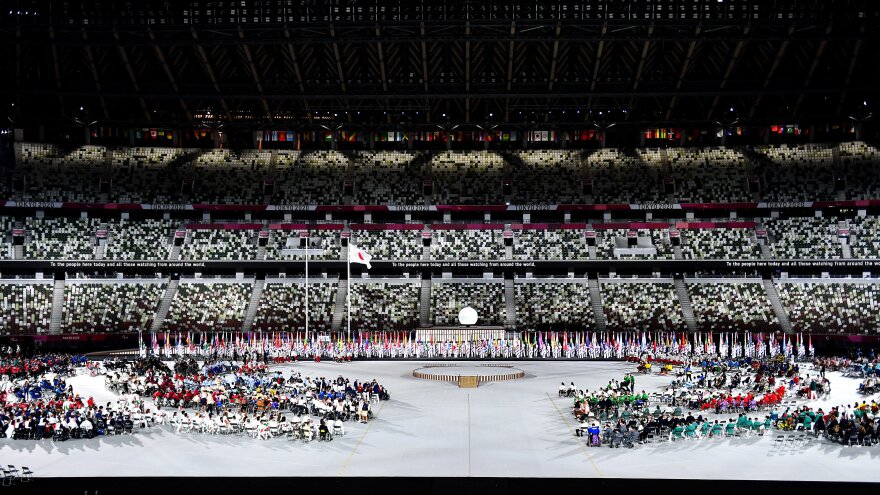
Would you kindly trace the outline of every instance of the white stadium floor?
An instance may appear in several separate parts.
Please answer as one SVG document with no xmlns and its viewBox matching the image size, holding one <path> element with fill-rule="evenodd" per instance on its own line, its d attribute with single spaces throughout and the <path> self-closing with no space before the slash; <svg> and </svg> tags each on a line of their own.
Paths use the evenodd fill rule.
<svg viewBox="0 0 880 495">
<path fill-rule="evenodd" d="M 330 442 L 301 443 L 279 438 L 261 441 L 246 437 L 175 433 L 157 426 L 131 435 L 61 442 L 0 439 L 0 462 L 30 467 L 37 476 L 53 477 L 204 476 L 324 476 L 642 478 L 880 482 L 880 447 L 844 447 L 821 440 L 808 447 L 775 448 L 775 432 L 762 437 L 692 440 L 654 445 L 637 445 L 634 449 L 586 448 L 584 440 L 573 435 L 572 399 L 556 397 L 559 383 L 573 381 L 580 387 L 595 388 L 634 369 L 633 365 L 616 362 L 524 362 L 512 364 L 526 372 L 525 379 L 485 384 L 476 389 L 460 389 L 453 383 L 413 379 L 411 373 L 421 362 L 358 362 L 343 364 L 309 362 L 277 367 L 286 372 L 291 366 L 311 376 L 377 379 L 391 392 L 391 399 L 375 407 L 375 419 L 368 424 L 346 423 L 347 434 Z M 857 381 L 831 372 L 832 394 L 828 401 L 812 401 L 816 408 L 856 401 Z M 69 380 L 76 392 L 106 402 L 115 396 L 103 387 L 103 378 L 78 376 Z M 660 390 L 670 378 L 637 376 L 636 389 Z"/>
</svg>

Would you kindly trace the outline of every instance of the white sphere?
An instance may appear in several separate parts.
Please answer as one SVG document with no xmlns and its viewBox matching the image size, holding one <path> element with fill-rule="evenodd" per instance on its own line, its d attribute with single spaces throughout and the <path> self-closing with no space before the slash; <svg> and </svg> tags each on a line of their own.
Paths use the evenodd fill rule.
<svg viewBox="0 0 880 495">
<path fill-rule="evenodd" d="M 460 311 L 458 316 L 459 322 L 463 325 L 473 325 L 477 323 L 478 317 L 477 311 L 470 307 L 465 307 Z"/>
</svg>

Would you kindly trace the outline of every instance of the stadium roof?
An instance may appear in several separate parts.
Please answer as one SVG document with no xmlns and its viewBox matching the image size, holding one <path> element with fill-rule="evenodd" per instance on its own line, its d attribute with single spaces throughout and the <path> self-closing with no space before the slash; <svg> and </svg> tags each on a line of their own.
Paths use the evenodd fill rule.
<svg viewBox="0 0 880 495">
<path fill-rule="evenodd" d="M 797 122 L 845 117 L 877 101 L 880 74 L 877 63 L 880 2 L 869 0 L 655 0 L 505 1 L 275 0 L 99 1 L 9 0 L 0 15 L 4 82 L 0 100 L 14 126 L 51 122 L 108 125 L 188 126 L 208 123 L 247 127 L 431 127 L 461 124 L 520 126 L 568 126 L 617 123 L 661 124 L 666 123 Z"/>
</svg>

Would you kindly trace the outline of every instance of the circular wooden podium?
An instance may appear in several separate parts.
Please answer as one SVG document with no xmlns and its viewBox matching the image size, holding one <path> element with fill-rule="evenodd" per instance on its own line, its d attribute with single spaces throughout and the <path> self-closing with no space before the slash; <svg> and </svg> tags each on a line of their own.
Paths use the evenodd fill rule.
<svg viewBox="0 0 880 495">
<path fill-rule="evenodd" d="M 481 382 L 517 380 L 525 377 L 525 372 L 510 365 L 502 364 L 459 364 L 446 363 L 427 365 L 413 370 L 413 377 L 426 380 L 453 382 L 457 383 L 460 388 L 477 388 Z"/>
</svg>

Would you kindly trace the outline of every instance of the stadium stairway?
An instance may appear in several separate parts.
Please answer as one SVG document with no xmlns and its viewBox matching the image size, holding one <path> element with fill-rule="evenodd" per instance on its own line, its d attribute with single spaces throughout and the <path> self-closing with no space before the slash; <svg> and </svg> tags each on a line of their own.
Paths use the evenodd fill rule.
<svg viewBox="0 0 880 495">
<path fill-rule="evenodd" d="M 264 225 L 262 229 L 258 234 L 257 240 L 257 245 L 258 247 L 255 259 L 261 261 L 266 259 L 267 246 L 261 244 L 260 239 L 260 235 L 265 232 L 267 244 L 271 234 L 268 229 L 268 225 Z"/>
<path fill-rule="evenodd" d="M 180 260 L 181 246 L 173 246 L 171 251 L 169 255 L 169 260 Z"/>
<path fill-rule="evenodd" d="M 602 298 L 599 286 L 598 280 L 593 278 L 589 278 L 588 283 L 590 292 L 591 302 L 594 313 L 594 319 L 596 323 L 596 327 L 598 331 L 605 331 L 607 327 L 606 319 L 604 314 Z"/>
<path fill-rule="evenodd" d="M 514 285 L 514 278 L 505 278 L 504 283 L 504 290 L 506 307 L 505 320 L 507 328 L 515 328 L 517 323 L 516 314 L 515 294 Z"/>
<path fill-rule="evenodd" d="M 688 327 L 689 331 L 693 333 L 697 331 L 697 326 L 690 297 L 683 279 L 675 278 L 674 283 L 682 311 L 686 323 Z"/>
<path fill-rule="evenodd" d="M 95 260 L 105 260 L 106 245 L 102 245 L 100 244 L 95 246 L 94 257 Z"/>
<path fill-rule="evenodd" d="M 56 279 L 54 284 L 49 333 L 53 335 L 60 334 L 63 312 L 65 285 L 65 279 Z"/>
<path fill-rule="evenodd" d="M 683 260 L 684 258 L 681 246 L 673 246 L 674 259 L 679 260 Z"/>
<path fill-rule="evenodd" d="M 762 258 L 765 259 L 773 259 L 773 256 L 768 243 L 766 241 L 762 244 L 760 244 L 761 254 Z"/>
<path fill-rule="evenodd" d="M 339 279 L 338 286 L 331 327 L 333 332 L 338 332 L 346 322 L 347 311 L 346 304 L 346 299 L 348 291 L 349 281 L 345 279 Z"/>
<path fill-rule="evenodd" d="M 242 330 L 246 332 L 251 330 L 259 305 L 263 291 L 265 287 L 265 279 L 257 279 L 254 284 L 249 303 L 243 324 Z M 260 248 L 265 250 L 265 246 Z"/>
<path fill-rule="evenodd" d="M 594 246 L 588 246 L 589 258 L 589 259 L 593 260 L 598 259 L 597 254 L 597 247 L 593 245 Z"/>
<path fill-rule="evenodd" d="M 156 313 L 156 315 L 152 322 L 150 330 L 152 332 L 158 332 L 161 328 L 168 313 L 179 286 L 179 280 L 171 278 L 166 288 L 165 292 Z"/>
<path fill-rule="evenodd" d="M 13 255 L 15 260 L 19 260 L 24 259 L 24 254 L 23 245 L 16 245 L 12 247 L 14 248 Z"/>
<path fill-rule="evenodd" d="M 430 245 L 424 245 L 423 243 L 422 250 L 421 260 L 431 260 L 431 249 Z M 432 231 L 426 226 L 421 232 L 423 238 L 427 234 L 431 234 Z"/>
<path fill-rule="evenodd" d="M 845 237 L 840 240 L 848 240 L 845 243 L 841 242 L 841 254 L 842 258 L 847 259 L 852 259 L 852 254 L 851 247 L 852 241 L 847 239 Z M 844 230 L 848 231 L 852 231 L 852 228 L 847 220 L 840 220 L 837 225 L 838 231 Z"/>
<path fill-rule="evenodd" d="M 421 282 L 420 303 L 420 326 L 425 327 L 430 326 L 430 309 L 431 299 L 432 281 L 430 277 L 430 273 L 427 273 L 427 278 L 423 277 Z"/>
<path fill-rule="evenodd" d="M 792 326 L 785 309 L 781 302 L 777 289 L 771 278 L 765 278 L 762 281 L 767 297 L 770 302 L 775 315 L 780 323 L 782 330 L 786 333 L 792 333 Z"/>
</svg>

